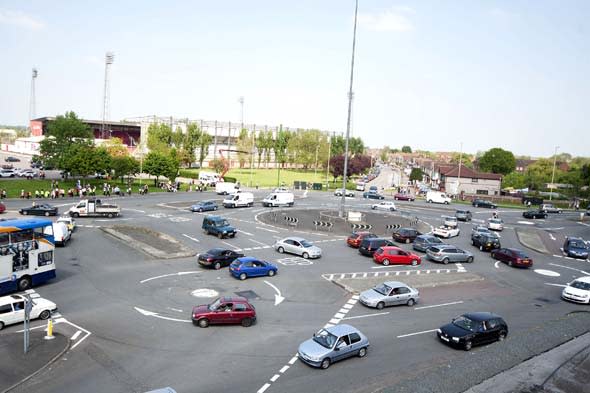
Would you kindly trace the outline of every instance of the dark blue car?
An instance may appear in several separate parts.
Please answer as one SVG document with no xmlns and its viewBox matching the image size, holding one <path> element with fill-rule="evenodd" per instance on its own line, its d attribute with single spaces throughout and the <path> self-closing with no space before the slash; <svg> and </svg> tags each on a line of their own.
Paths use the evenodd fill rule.
<svg viewBox="0 0 590 393">
<path fill-rule="evenodd" d="M 190 210 L 193 212 L 214 211 L 218 209 L 218 204 L 214 201 L 200 201 L 190 207 Z"/>
<path fill-rule="evenodd" d="M 564 253 L 569 257 L 585 259 L 588 259 L 590 252 L 589 248 L 585 241 L 580 238 L 570 237 L 566 237 L 566 239 L 563 248 Z"/>
<path fill-rule="evenodd" d="M 278 270 L 277 266 L 269 262 L 259 260 L 253 257 L 241 257 L 232 262 L 229 268 L 230 273 L 236 278 L 243 280 L 250 277 L 263 276 L 274 276 Z"/>
</svg>

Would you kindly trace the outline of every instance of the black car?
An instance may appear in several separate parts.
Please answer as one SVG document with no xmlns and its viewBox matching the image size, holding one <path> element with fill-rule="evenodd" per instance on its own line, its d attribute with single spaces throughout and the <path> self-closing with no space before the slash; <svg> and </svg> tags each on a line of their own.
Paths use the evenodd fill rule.
<svg viewBox="0 0 590 393">
<path fill-rule="evenodd" d="M 543 219 L 547 218 L 547 213 L 542 210 L 530 210 L 523 212 L 523 218 L 534 219 Z"/>
<path fill-rule="evenodd" d="M 43 204 L 25 208 L 19 209 L 19 213 L 23 215 L 28 215 L 51 216 L 56 216 L 58 213 L 58 208 L 52 206 L 48 204 Z"/>
<path fill-rule="evenodd" d="M 495 314 L 488 312 L 475 312 L 473 313 L 467 313 L 453 319 L 452 322 L 443 326 L 437 330 L 437 335 L 440 340 L 452 346 L 464 349 L 468 351 L 474 346 L 490 343 L 496 341 L 503 341 L 506 337 L 508 333 L 508 327 L 503 318 Z"/>
<path fill-rule="evenodd" d="M 205 253 L 198 255 L 198 263 L 202 266 L 218 270 L 222 267 L 226 267 L 230 265 L 236 258 L 240 258 L 244 256 L 244 254 L 236 252 L 232 250 L 220 248 L 215 248 L 210 250 Z"/>
<path fill-rule="evenodd" d="M 9 156 L 5 158 L 5 162 L 20 162 L 20 159 L 16 157 L 12 156 Z"/>
<path fill-rule="evenodd" d="M 497 207 L 498 206 L 489 201 L 480 199 L 476 199 L 472 201 L 472 206 L 477 207 L 487 208 L 496 209 Z"/>
<path fill-rule="evenodd" d="M 413 242 L 416 238 L 418 236 L 422 234 L 415 229 L 411 228 L 401 228 L 394 232 L 393 231 L 392 237 L 393 239 L 399 242 L 409 243 Z"/>
<path fill-rule="evenodd" d="M 381 247 L 386 246 L 394 246 L 395 244 L 391 240 L 383 238 L 365 238 L 361 243 L 359 247 L 359 251 L 362 255 L 369 256 L 373 256 L 374 252 Z"/>
<path fill-rule="evenodd" d="M 370 199 L 377 199 L 382 200 L 386 198 L 382 195 L 378 193 L 374 192 L 364 192 L 363 194 L 363 198 Z"/>
<path fill-rule="evenodd" d="M 493 249 L 497 249 L 501 247 L 499 238 L 489 233 L 482 232 L 478 233 L 472 233 L 471 240 L 472 245 L 478 247 L 482 251 L 489 251 Z"/>
</svg>

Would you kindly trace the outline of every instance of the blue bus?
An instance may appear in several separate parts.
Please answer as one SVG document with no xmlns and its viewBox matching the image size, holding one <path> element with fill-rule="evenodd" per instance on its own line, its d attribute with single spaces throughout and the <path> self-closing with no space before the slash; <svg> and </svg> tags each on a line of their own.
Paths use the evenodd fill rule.
<svg viewBox="0 0 590 393">
<path fill-rule="evenodd" d="M 0 221 L 0 295 L 11 292 L 26 290 L 56 277 L 56 272 L 54 260 L 54 254 L 55 248 L 52 227 L 52 221 L 45 219 L 11 219 Z"/>
</svg>

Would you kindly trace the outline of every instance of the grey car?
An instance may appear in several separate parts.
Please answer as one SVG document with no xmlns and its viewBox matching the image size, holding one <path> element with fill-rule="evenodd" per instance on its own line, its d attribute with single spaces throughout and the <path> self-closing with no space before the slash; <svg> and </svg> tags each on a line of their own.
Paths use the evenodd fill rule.
<svg viewBox="0 0 590 393">
<path fill-rule="evenodd" d="M 381 309 L 386 306 L 403 305 L 412 306 L 418 301 L 420 296 L 419 291 L 401 282 L 393 281 L 389 281 L 378 285 L 371 289 L 362 292 L 359 299 L 362 304 L 366 306 Z"/>
<path fill-rule="evenodd" d="M 321 257 L 322 253 L 321 248 L 315 246 L 310 242 L 302 238 L 296 237 L 290 237 L 275 241 L 274 247 L 280 254 L 285 252 L 293 254 L 299 255 L 306 259 L 311 258 L 317 258 Z"/>
<path fill-rule="evenodd" d="M 453 245 L 440 245 L 436 246 L 433 246 L 427 249 L 427 258 L 433 261 L 437 262 L 441 262 L 444 264 L 448 264 L 449 262 L 458 263 L 463 262 L 472 263 L 474 259 L 473 254 L 467 251 L 460 249 Z"/>
<path fill-rule="evenodd" d="M 429 247 L 444 244 L 438 237 L 431 235 L 421 235 L 416 237 L 415 241 L 413 243 L 413 249 L 422 252 L 426 252 Z"/>
<path fill-rule="evenodd" d="M 311 366 L 326 369 L 333 363 L 353 356 L 364 357 L 370 344 L 368 338 L 356 328 L 346 324 L 339 324 L 334 326 L 322 329 L 315 333 L 311 339 L 307 340 L 300 345 L 298 351 L 298 356 L 302 361 Z"/>
<path fill-rule="evenodd" d="M 468 210 L 456 210 L 455 215 L 456 219 L 460 221 L 471 221 L 472 219 L 472 213 Z"/>
</svg>

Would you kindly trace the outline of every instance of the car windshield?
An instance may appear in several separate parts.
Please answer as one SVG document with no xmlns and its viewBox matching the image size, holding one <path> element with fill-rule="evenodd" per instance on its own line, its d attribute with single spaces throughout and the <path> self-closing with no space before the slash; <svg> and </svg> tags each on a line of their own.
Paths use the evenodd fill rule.
<svg viewBox="0 0 590 393">
<path fill-rule="evenodd" d="M 437 237 L 433 237 L 428 239 L 429 243 L 436 244 L 440 244 L 443 242 Z"/>
<path fill-rule="evenodd" d="M 570 243 L 570 247 L 578 248 L 582 248 L 584 249 L 586 248 L 586 244 L 584 242 L 580 241 L 571 241 Z"/>
<path fill-rule="evenodd" d="M 499 219 L 490 219 L 490 223 L 497 224 L 501 224 L 503 221 Z"/>
<path fill-rule="evenodd" d="M 391 291 L 391 287 L 385 284 L 381 284 L 374 287 L 373 290 L 383 295 L 388 295 Z"/>
<path fill-rule="evenodd" d="M 222 227 L 229 226 L 229 224 L 227 220 L 220 220 L 222 221 L 217 221 L 215 224 L 216 227 Z"/>
<path fill-rule="evenodd" d="M 210 311 L 214 311 L 218 309 L 221 303 L 221 298 L 219 298 L 208 306 L 208 308 Z"/>
<path fill-rule="evenodd" d="M 477 322 L 470 319 L 465 316 L 461 316 L 455 319 L 454 319 L 452 323 L 457 326 L 470 331 L 474 332 L 476 328 L 477 324 Z"/>
<path fill-rule="evenodd" d="M 590 291 L 590 283 L 581 281 L 575 281 L 570 284 L 571 287 L 578 289 Z"/>
<path fill-rule="evenodd" d="M 314 341 L 319 344 L 326 348 L 332 348 L 336 342 L 337 338 L 337 337 L 326 330 L 322 329 L 316 333 L 313 338 Z"/>
<path fill-rule="evenodd" d="M 313 244 L 306 240 L 301 240 L 300 243 L 304 248 L 309 248 L 313 246 Z"/>
</svg>

